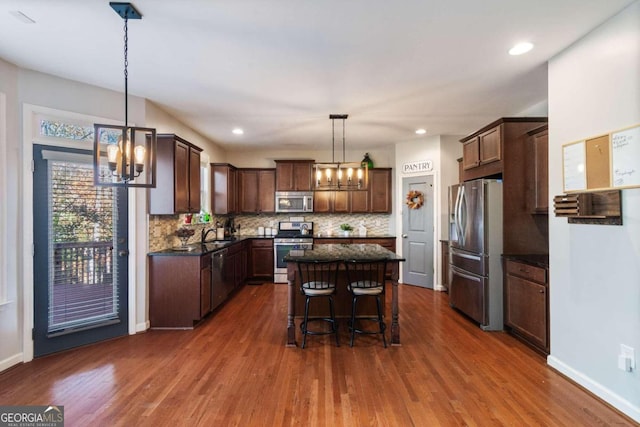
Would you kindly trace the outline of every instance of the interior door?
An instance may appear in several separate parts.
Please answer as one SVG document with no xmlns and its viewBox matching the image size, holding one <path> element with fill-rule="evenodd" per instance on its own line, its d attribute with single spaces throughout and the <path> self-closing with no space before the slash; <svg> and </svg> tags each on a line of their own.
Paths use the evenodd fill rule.
<svg viewBox="0 0 640 427">
<path fill-rule="evenodd" d="M 38 145 L 34 145 L 34 225 L 34 353 L 36 357 L 127 334 L 128 330 L 128 308 L 127 192 L 126 188 L 96 187 L 93 182 L 92 155 L 90 151 Z"/>
<path fill-rule="evenodd" d="M 424 202 L 422 206 L 411 209 L 404 202 L 402 212 L 402 222 L 403 252 L 406 262 L 402 263 L 403 273 L 403 283 L 425 287 L 433 289 L 434 277 L 434 268 L 433 257 L 434 251 L 433 176 L 423 176 L 419 177 L 403 178 L 403 193 L 404 197 L 412 190 L 423 193 Z"/>
</svg>

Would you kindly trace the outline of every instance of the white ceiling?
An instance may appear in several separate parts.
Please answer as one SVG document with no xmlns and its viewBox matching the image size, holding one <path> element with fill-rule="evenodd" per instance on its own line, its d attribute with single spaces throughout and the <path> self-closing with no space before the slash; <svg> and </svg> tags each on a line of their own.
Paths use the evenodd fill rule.
<svg viewBox="0 0 640 427">
<path fill-rule="evenodd" d="M 424 138 L 414 134 L 415 128 L 427 128 L 427 135 L 444 134 L 465 135 L 500 117 L 513 115 L 547 99 L 546 61 L 634 0 L 179 0 L 133 0 L 144 19 L 129 21 L 129 93 L 151 100 L 205 136 L 228 149 L 237 150 L 268 145 L 286 149 L 310 149 L 330 145 L 331 131 L 330 113 L 349 113 L 346 125 L 347 147 L 365 149 Z M 0 57 L 19 66 L 115 90 L 123 91 L 123 21 L 109 6 L 107 0 L 0 0 Z M 516 57 L 506 54 L 512 45 L 525 39 L 536 44 L 532 52 Z M 20 11 L 37 22 L 25 25 L 9 12 Z M 233 127 L 244 128 L 244 136 L 232 135 Z"/>
</svg>

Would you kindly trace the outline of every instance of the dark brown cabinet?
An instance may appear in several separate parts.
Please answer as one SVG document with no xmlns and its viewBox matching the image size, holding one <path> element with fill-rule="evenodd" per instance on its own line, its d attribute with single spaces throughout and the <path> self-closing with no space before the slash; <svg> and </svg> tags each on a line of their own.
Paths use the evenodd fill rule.
<svg viewBox="0 0 640 427">
<path fill-rule="evenodd" d="M 352 213 L 369 213 L 369 192 L 366 190 L 356 190 L 348 192 L 351 214 Z"/>
<path fill-rule="evenodd" d="M 516 143 L 523 134 L 546 123 L 547 119 L 542 117 L 523 117 L 521 118 L 501 118 L 470 135 L 460 140 L 463 144 L 463 156 L 462 165 L 464 181 L 480 178 L 495 176 L 502 174 L 504 161 L 509 161 L 507 145 Z"/>
<path fill-rule="evenodd" d="M 207 254 L 200 256 L 149 256 L 149 311 L 150 327 L 155 328 L 191 328 L 211 311 L 212 296 L 211 267 L 211 254 Z"/>
<path fill-rule="evenodd" d="M 238 199 L 237 168 L 229 164 L 215 163 L 211 165 L 211 187 L 212 191 L 211 198 L 211 206 L 213 214 L 232 214 L 238 212 Z"/>
<path fill-rule="evenodd" d="M 528 137 L 527 141 L 529 154 L 529 158 L 532 164 L 528 169 L 529 173 L 527 177 L 528 183 L 528 204 L 530 212 L 536 214 L 548 214 L 548 129 L 546 125 L 528 133 Z"/>
<path fill-rule="evenodd" d="M 505 259 L 505 287 L 504 291 L 505 299 L 505 325 L 510 328 L 512 333 L 549 355 L 549 303 L 547 273 L 547 269 L 539 266 L 531 265 L 527 263 Z"/>
<path fill-rule="evenodd" d="M 239 198 L 239 210 L 243 213 L 266 213 L 275 212 L 275 169 L 238 169 L 238 176 Z"/>
<path fill-rule="evenodd" d="M 377 168 L 369 170 L 368 188 L 369 198 L 369 212 L 374 213 L 391 213 L 392 207 L 391 187 L 392 175 L 392 169 L 388 168 Z"/>
<path fill-rule="evenodd" d="M 350 191 L 316 191 L 313 196 L 314 198 L 314 213 L 347 213 L 351 212 L 350 207 Z"/>
<path fill-rule="evenodd" d="M 274 264 L 274 256 L 273 239 L 263 239 L 259 240 L 257 239 L 250 242 L 249 261 L 250 268 L 249 275 L 250 278 L 264 278 L 269 279 L 273 278 Z"/>
<path fill-rule="evenodd" d="M 313 160 L 276 160 L 276 191 L 312 191 L 312 166 L 314 162 Z"/>
<path fill-rule="evenodd" d="M 176 135 L 172 134 L 158 134 L 157 139 L 157 187 L 149 190 L 149 213 L 155 215 L 199 212 L 201 207 L 200 192 L 200 155 L 201 149 Z"/>
</svg>

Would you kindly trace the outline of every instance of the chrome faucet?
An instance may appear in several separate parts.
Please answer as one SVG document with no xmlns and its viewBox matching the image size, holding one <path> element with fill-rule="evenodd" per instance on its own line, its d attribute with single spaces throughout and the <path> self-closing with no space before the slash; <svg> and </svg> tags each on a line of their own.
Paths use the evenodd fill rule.
<svg viewBox="0 0 640 427">
<path fill-rule="evenodd" d="M 217 228 L 211 228 L 207 230 L 204 229 L 204 227 L 201 231 L 201 241 L 203 244 L 206 240 L 206 238 L 210 232 L 214 232 L 215 235 L 216 229 Z"/>
</svg>

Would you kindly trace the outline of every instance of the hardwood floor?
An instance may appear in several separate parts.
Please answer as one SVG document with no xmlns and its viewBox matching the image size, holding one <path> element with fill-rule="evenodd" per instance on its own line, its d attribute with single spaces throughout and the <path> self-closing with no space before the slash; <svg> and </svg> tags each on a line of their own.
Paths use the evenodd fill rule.
<svg viewBox="0 0 640 427">
<path fill-rule="evenodd" d="M 0 374 L 0 405 L 47 404 L 64 405 L 66 426 L 166 426 L 363 426 L 538 425 L 557 426 L 634 425 L 633 422 L 546 366 L 544 358 L 505 333 L 484 332 L 449 307 L 447 294 L 409 286 L 400 286 L 400 317 L 402 346 L 384 349 L 378 336 L 357 336 L 354 348 L 348 347 L 348 335 L 344 321 L 341 326 L 341 347 L 337 348 L 332 336 L 309 336 L 306 349 L 286 348 L 286 285 L 243 286 L 235 297 L 193 331 L 151 331 L 42 358 Z"/>
</svg>

